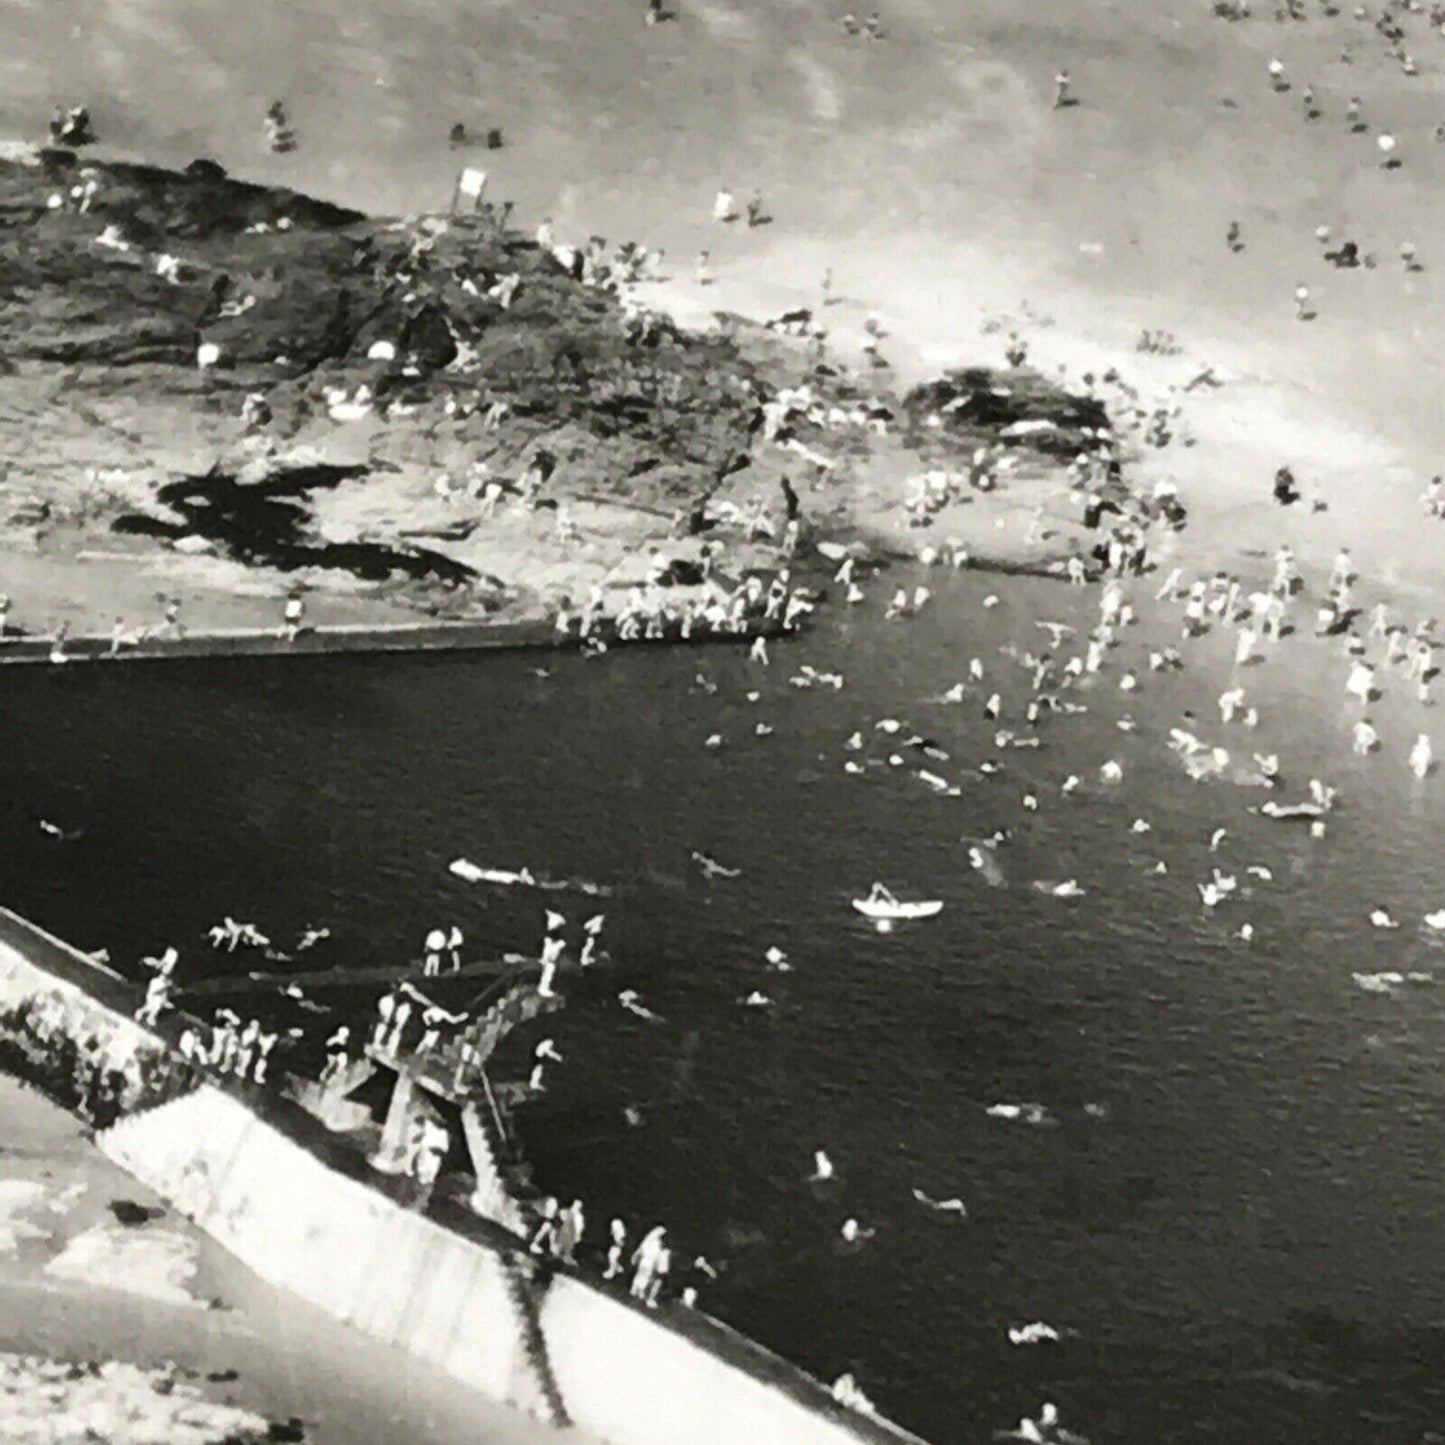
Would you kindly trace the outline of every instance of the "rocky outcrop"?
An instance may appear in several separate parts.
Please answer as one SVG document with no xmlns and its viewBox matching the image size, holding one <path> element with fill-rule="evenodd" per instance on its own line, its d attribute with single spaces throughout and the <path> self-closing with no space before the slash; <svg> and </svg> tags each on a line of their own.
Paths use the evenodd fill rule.
<svg viewBox="0 0 1445 1445">
<path fill-rule="evenodd" d="M 852 377 L 828 365 L 799 338 L 737 323 L 692 333 L 639 303 L 619 274 L 638 263 L 635 248 L 586 256 L 543 247 L 507 227 L 505 209 L 387 222 L 283 190 L 240 183 L 206 160 L 177 172 L 54 149 L 0 154 L 0 515 L 13 519 L 0 544 L 28 551 L 30 596 L 16 600 L 23 630 L 48 636 L 62 616 L 73 635 L 103 637 L 166 589 L 183 598 L 193 632 L 275 625 L 281 599 L 295 586 L 329 592 L 346 620 L 392 623 L 415 617 L 536 619 L 579 600 L 657 550 L 656 569 L 699 569 L 701 536 L 723 541 L 723 574 L 776 560 L 766 541 L 800 510 L 815 530 L 886 537 L 919 524 L 898 504 L 921 467 L 967 474 L 967 456 L 982 440 L 1037 462 L 1013 474 L 1035 481 L 1062 457 L 1108 443 L 1103 407 L 1024 371 L 955 373 L 898 401 L 879 372 Z M 924 520 L 967 526 L 980 510 Z M 105 556 L 108 579 L 81 563 Z"/>
<path fill-rule="evenodd" d="M 49 368 L 56 377 L 94 389 L 116 385 L 115 372 L 144 367 L 147 391 L 181 397 L 199 411 L 235 417 L 246 394 L 263 397 L 278 435 L 294 432 L 338 391 L 365 387 L 377 408 L 443 407 L 446 432 L 481 438 L 487 409 L 497 403 L 490 430 L 523 439 L 567 430 L 567 451 L 588 450 L 589 470 L 605 484 L 667 504 L 708 487 L 720 469 L 747 452 L 757 413 L 757 377 L 727 341 L 685 335 L 669 325 L 631 329 L 604 272 L 584 286 L 551 254 L 509 230 L 492 213 L 397 226 L 288 192 L 238 183 L 208 161 L 178 173 L 137 165 L 83 161 L 71 151 L 49 150 L 29 164 L 0 160 L 0 351 L 13 366 Z"/>
</svg>

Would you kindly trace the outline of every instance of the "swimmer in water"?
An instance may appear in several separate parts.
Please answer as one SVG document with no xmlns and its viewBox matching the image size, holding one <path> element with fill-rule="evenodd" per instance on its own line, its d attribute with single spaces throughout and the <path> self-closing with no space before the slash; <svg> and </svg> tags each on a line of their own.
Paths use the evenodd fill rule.
<svg viewBox="0 0 1445 1445">
<path fill-rule="evenodd" d="M 658 1023 L 662 1022 L 661 1017 L 641 1004 L 640 997 L 636 990 L 622 990 L 617 996 L 619 1002 L 623 1007 L 637 1016 L 649 1022 Z"/>
</svg>

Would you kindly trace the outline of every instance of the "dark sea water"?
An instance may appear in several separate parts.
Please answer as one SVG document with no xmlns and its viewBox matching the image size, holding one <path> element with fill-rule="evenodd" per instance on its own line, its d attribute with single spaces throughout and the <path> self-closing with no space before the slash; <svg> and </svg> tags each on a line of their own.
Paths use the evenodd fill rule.
<svg viewBox="0 0 1445 1445">
<path fill-rule="evenodd" d="M 726 1269 L 700 1303 L 826 1379 L 851 1368 L 884 1411 L 939 1442 L 980 1442 L 1053 1398 L 1065 1423 L 1096 1441 L 1413 1442 L 1445 1426 L 1445 1120 L 1441 1120 L 1445 963 L 1418 921 L 1441 903 L 1441 779 L 1417 785 L 1403 764 L 1417 722 L 1388 696 L 1378 714 L 1386 752 L 1352 758 L 1338 653 L 1303 638 L 1247 679 L 1263 717 L 1257 733 L 1220 727 L 1213 705 L 1229 641 L 1190 642 L 1183 674 L 1150 674 L 1142 657 L 1165 623 L 1135 627 L 1082 698 L 1090 712 L 1047 722 L 1043 749 L 997 752 L 980 707 L 995 688 L 1017 718 L 1029 680 L 998 646 L 1042 647 L 1033 616 L 1081 620 L 1097 596 L 1030 582 L 930 574 L 931 608 L 910 624 L 884 623 L 877 602 L 750 666 L 741 650 L 641 651 L 615 657 L 348 658 L 9 670 L 0 675 L 0 898 L 83 947 L 108 946 L 120 966 L 169 941 L 183 948 L 182 978 L 252 965 L 211 953 L 201 931 L 229 912 L 286 941 L 311 921 L 333 927 L 324 961 L 368 966 L 412 958 L 427 927 L 458 922 L 473 954 L 534 947 L 542 914 L 536 897 L 468 887 L 446 874 L 454 856 L 606 881 L 610 968 L 567 978 L 568 1008 L 545 1024 L 566 1060 L 517 1122 L 543 1189 L 587 1201 L 591 1232 L 617 1212 L 639 1228 L 655 1221 Z M 1316 772 L 1342 789 L 1326 839 L 1251 815 L 1258 791 L 1189 781 L 1162 741 L 1186 707 L 1239 755 L 1278 749 L 1292 799 Z M 870 757 L 887 759 L 880 717 L 903 718 L 953 755 L 929 769 L 963 782 L 960 799 L 932 796 L 905 766 L 845 775 L 843 739 L 861 727 Z M 848 907 L 874 881 L 947 903 L 938 919 L 879 936 Z M 1012 826 L 998 887 L 970 868 L 963 838 Z M 1195 889 L 1215 864 L 1238 874 L 1245 896 L 1207 914 Z M 1388 996 L 1360 991 L 1351 974 L 1385 968 L 1442 974 Z M 960 708 L 925 702 L 962 675 L 977 655 L 989 673 Z M 945 1225 L 913 1201 L 910 1189 L 967 1200 L 969 1223 Z M 805 1185 L 814 1148 L 828 1149 L 841 1178 L 829 1199 Z M 988 1104 L 1044 1103 L 1055 1128 L 989 1118 Z M 1039 1319 L 1068 1334 L 1060 1344 L 1011 1347 L 1006 1330 Z M 843 1256 L 832 1243 L 848 1214 L 878 1230 L 865 1250 Z M 789 686 L 801 661 L 845 674 L 842 692 Z M 708 886 L 688 860 L 695 847 L 744 872 Z M 1042 896 L 1030 881 L 1075 877 L 1088 891 L 1075 901 Z M 619 989 L 633 988 L 664 1021 L 651 1026 L 618 1007 Z M 360 1020 L 379 988 L 323 995 Z M 498 1072 L 522 1077 L 536 1031 L 516 1040 Z M 86 829 L 74 844 L 46 839 L 34 816 Z M 795 972 L 768 973 L 768 946 L 786 949 Z M 1380 904 L 1404 925 L 1391 933 L 1368 925 Z M 1108 757 L 1125 766 L 1117 787 L 1097 778 Z M 739 1003 L 754 987 L 776 1000 L 768 1011 Z M 1139 668 L 1139 692 L 1117 690 L 1123 666 Z M 987 759 L 1002 775 L 963 777 Z"/>
</svg>

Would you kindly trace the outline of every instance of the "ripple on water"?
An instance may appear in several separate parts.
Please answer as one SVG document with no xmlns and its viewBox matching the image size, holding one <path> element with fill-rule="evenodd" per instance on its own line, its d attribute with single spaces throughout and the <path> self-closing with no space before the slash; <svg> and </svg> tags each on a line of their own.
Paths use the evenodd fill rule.
<svg viewBox="0 0 1445 1445">
<path fill-rule="evenodd" d="M 1436 1165 L 1443 1151 L 1440 993 L 1424 985 L 1369 996 L 1353 973 L 1436 965 L 1415 924 L 1431 906 L 1437 801 L 1392 756 L 1357 764 L 1329 704 L 1339 661 L 1308 639 L 1249 680 L 1263 713 L 1257 735 L 1229 733 L 1232 748 L 1281 751 L 1293 797 L 1315 773 L 1341 783 L 1343 803 L 1324 841 L 1249 813 L 1256 791 L 1189 781 L 1161 738 L 1188 708 L 1214 738 L 1219 639 L 1200 644 L 1182 675 L 1149 674 L 1141 657 L 1173 624 L 1134 628 L 1109 665 L 1138 668 L 1140 692 L 1121 695 L 1107 675 L 1079 693 L 1090 712 L 1047 722 L 1043 749 L 997 752 L 980 703 L 994 689 L 1020 710 L 1026 674 L 996 651 L 1039 612 L 1078 623 L 1094 597 L 1023 580 L 929 576 L 937 599 L 915 624 L 889 625 L 868 610 L 822 626 L 763 671 L 728 651 L 557 661 L 543 686 L 523 659 L 337 659 L 14 674 L 0 772 L 8 900 L 87 948 L 106 943 L 121 963 L 172 939 L 196 974 L 221 965 L 196 939 L 227 912 L 285 939 L 310 921 L 333 926 L 332 959 L 372 964 L 410 956 L 426 927 L 455 918 L 477 949 L 526 946 L 541 924 L 536 899 L 469 888 L 445 873 L 454 856 L 618 882 L 605 907 L 614 967 L 571 984 L 571 1008 L 547 1023 L 567 1061 L 519 1121 L 545 1187 L 587 1199 L 591 1218 L 667 1219 L 682 1242 L 730 1265 L 708 1297 L 722 1315 L 828 1377 L 851 1367 L 892 1413 L 939 1438 L 975 1438 L 1054 1396 L 1069 1422 L 1100 1440 L 1380 1438 L 1382 1401 L 1422 1429 L 1440 1394 L 1425 1346 L 1388 1360 L 1387 1343 L 1436 1317 L 1445 1244 Z M 892 747 L 871 725 L 900 716 L 951 755 L 928 766 L 961 783 L 960 798 L 934 797 L 900 768 L 847 776 L 842 743 L 856 727 L 875 758 Z M 946 902 L 938 920 L 879 936 L 848 906 L 873 881 Z M 969 864 L 965 842 L 1013 826 L 993 887 Z M 1010 1347 L 1006 1328 L 1036 1318 L 1080 1332 L 1053 1346 Z M 968 1201 L 969 1224 L 944 1229 L 912 1199 L 911 1188 Z M 843 1179 L 835 1198 L 814 1198 L 802 1182 L 817 1147 L 827 1147 Z M 845 1259 L 829 1243 L 848 1213 L 878 1227 L 875 1243 Z M 1240 875 L 1241 893 L 1209 912 L 1194 887 L 1216 866 Z M 965 673 L 971 655 L 985 660 L 987 680 L 957 708 L 927 703 Z M 788 686 L 794 657 L 846 675 L 841 693 Z M 72 849 L 47 847 L 26 808 L 87 827 Z M 1054 1127 L 989 1117 L 996 1102 L 1039 1102 Z M 704 882 L 689 856 L 696 848 L 744 871 L 736 881 Z M 632 986 L 666 1021 L 651 1027 L 616 1006 L 617 989 Z M 1074 877 L 1087 891 L 1072 901 L 1038 894 L 1032 881 Z M 1366 916 L 1384 902 L 1406 926 L 1376 931 Z M 794 972 L 768 971 L 768 946 L 785 949 Z M 1108 757 L 1125 768 L 1117 787 L 1096 782 Z M 962 777 L 985 758 L 1003 761 L 1001 775 Z M 753 987 L 776 1000 L 769 1010 L 740 1006 Z M 699 669 L 719 684 L 714 697 L 690 685 Z M 1087 780 L 1072 797 L 1057 786 L 1069 771 Z M 372 985 L 339 1001 L 369 1009 Z"/>
</svg>

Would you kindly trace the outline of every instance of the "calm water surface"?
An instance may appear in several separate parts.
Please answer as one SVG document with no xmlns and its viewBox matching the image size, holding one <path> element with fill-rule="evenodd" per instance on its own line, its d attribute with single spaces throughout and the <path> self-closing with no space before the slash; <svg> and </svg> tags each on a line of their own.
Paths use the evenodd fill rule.
<svg viewBox="0 0 1445 1445">
<path fill-rule="evenodd" d="M 668 1222 L 680 1245 L 728 1266 L 703 1303 L 827 1379 L 852 1368 L 886 1411 L 938 1441 L 984 1441 L 1047 1398 L 1094 1441 L 1410 1441 L 1445 1424 L 1440 989 L 1422 982 L 1381 997 L 1357 989 L 1353 971 L 1445 968 L 1417 921 L 1437 906 L 1441 780 L 1417 787 L 1402 764 L 1412 721 L 1381 714 L 1386 755 L 1352 759 L 1338 658 L 1310 639 L 1249 678 L 1264 720 L 1225 739 L 1238 752 L 1279 749 L 1294 797 L 1316 771 L 1340 785 L 1345 800 L 1324 841 L 1248 813 L 1257 792 L 1186 779 L 1161 737 L 1191 707 L 1212 739 L 1224 639 L 1194 643 L 1184 674 L 1148 672 L 1149 627 L 1135 628 L 1085 698 L 1088 714 L 1048 721 L 1041 750 L 996 752 L 980 703 L 995 687 L 1021 712 L 1028 676 L 997 649 L 1043 645 L 1029 619 L 1094 607 L 1094 593 L 932 575 L 938 601 L 913 624 L 885 624 L 876 609 L 828 622 L 762 670 L 731 651 L 637 652 L 601 662 L 515 657 L 242 661 L 5 673 L 0 682 L 0 889 L 6 901 L 85 947 L 109 946 L 119 963 L 175 940 L 195 978 L 220 966 L 198 935 L 227 912 L 286 940 L 309 921 L 332 926 L 329 961 L 362 965 L 410 958 L 427 927 L 457 921 L 477 952 L 531 947 L 541 928 L 536 899 L 469 888 L 445 872 L 453 856 L 607 880 L 611 967 L 569 983 L 569 1008 L 547 1024 L 566 1060 L 518 1122 L 544 1189 L 587 1200 L 593 1231 L 611 1214 Z M 843 739 L 863 728 L 869 757 L 887 759 L 879 717 L 903 717 L 953 755 L 932 770 L 963 779 L 961 799 L 935 797 L 903 767 L 845 775 Z M 947 904 L 934 922 L 877 936 L 847 906 L 874 878 Z M 998 887 L 971 870 L 962 838 L 1014 826 Z M 1206 914 L 1194 887 L 1218 862 L 1251 893 Z M 912 1200 L 910 1188 L 967 1199 L 970 1223 L 944 1226 Z M 990 674 L 963 707 L 929 704 L 978 655 Z M 1047 1104 L 1058 1126 L 1037 1129 L 985 1115 L 1000 1100 Z M 1040 1319 L 1069 1334 L 1060 1345 L 1011 1348 L 1006 1327 Z M 820 1146 L 837 1162 L 842 1185 L 822 1200 L 803 1181 Z M 840 1256 L 831 1241 L 849 1213 L 879 1231 L 862 1253 Z M 846 674 L 841 693 L 789 686 L 799 661 Z M 697 847 L 744 873 L 709 887 L 688 860 Z M 34 826 L 36 814 L 87 830 L 77 843 L 55 846 Z M 1075 877 L 1088 893 L 1072 902 L 1040 895 L 1030 881 Z M 326 993 L 344 1012 L 366 1013 L 377 988 Z M 650 1026 L 616 1004 L 631 987 L 665 1020 Z M 1370 928 L 1367 911 L 1383 902 L 1405 923 L 1397 933 Z M 776 943 L 796 970 L 769 974 L 762 954 Z M 1107 757 L 1126 769 L 1117 788 L 1097 782 Z M 1117 691 L 1123 665 L 1139 666 L 1140 692 Z M 753 987 L 775 998 L 771 1011 L 740 1006 Z M 505 1062 L 520 1077 L 533 1036 Z M 989 758 L 1002 775 L 963 777 Z"/>
</svg>

